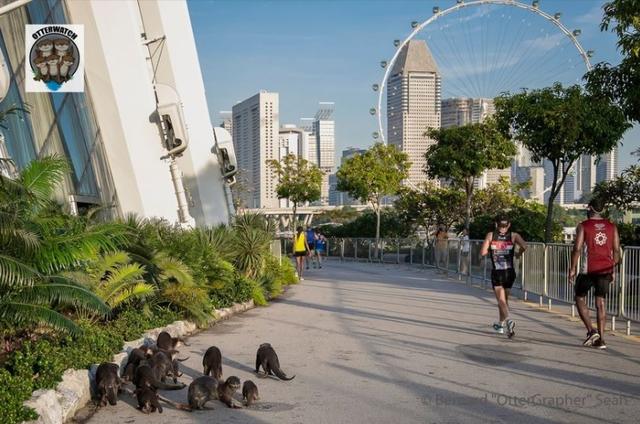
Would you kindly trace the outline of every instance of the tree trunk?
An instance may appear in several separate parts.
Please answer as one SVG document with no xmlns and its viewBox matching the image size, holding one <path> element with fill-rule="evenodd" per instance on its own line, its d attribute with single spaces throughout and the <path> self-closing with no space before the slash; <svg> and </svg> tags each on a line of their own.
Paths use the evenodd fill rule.
<svg viewBox="0 0 640 424">
<path fill-rule="evenodd" d="M 553 162 L 553 180 L 550 193 L 549 200 L 547 207 L 547 213 L 545 231 L 545 243 L 548 243 L 552 241 L 553 217 L 553 211 L 555 198 L 556 198 L 559 191 L 557 182 L 557 178 L 559 169 L 559 164 Z"/>
<path fill-rule="evenodd" d="M 292 254 L 294 254 L 295 246 L 296 227 L 297 215 L 297 202 L 293 202 L 293 209 L 292 228 L 292 233 L 294 236 L 294 243 L 292 246 Z"/>
<path fill-rule="evenodd" d="M 467 180 L 465 185 L 466 197 L 466 207 L 465 228 L 468 235 L 469 233 L 471 213 L 473 190 L 474 177 Z"/>
<path fill-rule="evenodd" d="M 376 213 L 376 227 L 375 246 L 375 256 L 377 260 L 378 258 L 379 249 L 380 229 L 380 202 L 379 199 L 376 205 L 374 205 L 374 209 Z"/>
</svg>

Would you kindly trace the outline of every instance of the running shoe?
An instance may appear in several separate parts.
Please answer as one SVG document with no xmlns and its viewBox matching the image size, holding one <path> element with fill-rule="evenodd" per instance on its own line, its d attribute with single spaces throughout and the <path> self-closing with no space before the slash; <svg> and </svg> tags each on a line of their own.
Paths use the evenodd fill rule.
<svg viewBox="0 0 640 424">
<path fill-rule="evenodd" d="M 495 332 L 496 331 L 497 334 L 503 334 L 505 333 L 504 328 L 504 326 L 497 322 L 493 324 L 493 328 Z"/>
<path fill-rule="evenodd" d="M 583 343 L 583 346 L 588 347 L 592 346 L 599 338 L 600 340 L 600 335 L 597 331 L 593 330 L 592 331 L 587 333 L 587 337 Z"/>
<path fill-rule="evenodd" d="M 507 329 L 507 334 L 509 338 L 512 338 L 515 334 L 515 327 L 516 325 L 514 321 L 510 319 L 506 321 Z"/>
<path fill-rule="evenodd" d="M 592 346 L 595 348 L 603 350 L 608 348 L 605 342 L 602 338 L 599 338 L 593 342 Z"/>
</svg>

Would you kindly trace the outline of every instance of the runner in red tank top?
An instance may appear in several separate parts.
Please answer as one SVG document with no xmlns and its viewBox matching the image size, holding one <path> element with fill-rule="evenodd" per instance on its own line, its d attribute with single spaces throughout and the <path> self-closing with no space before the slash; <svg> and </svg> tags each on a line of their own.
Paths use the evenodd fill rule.
<svg viewBox="0 0 640 424">
<path fill-rule="evenodd" d="M 578 261 L 582 253 L 585 255 L 582 272 L 577 276 L 575 286 L 575 299 L 579 314 L 588 332 L 583 345 L 606 349 L 606 344 L 603 339 L 605 324 L 605 304 L 604 299 L 613 280 L 614 267 L 620 260 L 620 244 L 617 226 L 601 216 L 604 206 L 602 201 L 595 199 L 588 204 L 588 219 L 579 224 L 576 230 L 576 239 L 571 258 L 571 265 L 569 275 L 569 282 L 572 283 L 576 275 Z M 595 287 L 598 332 L 593 328 L 585 299 L 591 287 Z"/>
</svg>

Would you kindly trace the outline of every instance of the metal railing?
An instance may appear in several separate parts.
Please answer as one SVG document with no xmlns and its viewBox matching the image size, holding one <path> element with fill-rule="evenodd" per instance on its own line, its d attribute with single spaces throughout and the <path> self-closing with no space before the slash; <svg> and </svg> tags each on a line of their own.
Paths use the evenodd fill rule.
<svg viewBox="0 0 640 424">
<path fill-rule="evenodd" d="M 480 256 L 482 240 L 470 240 L 450 239 L 445 242 L 422 241 L 414 239 L 380 239 L 377 247 L 374 239 L 364 238 L 345 238 L 343 239 L 329 239 L 328 244 L 328 256 L 347 261 L 351 260 L 375 263 L 398 264 L 405 264 L 439 269 L 446 273 L 455 275 L 471 284 L 490 287 L 491 267 L 489 260 Z M 572 245 L 560 244 L 528 243 L 528 250 L 515 262 L 517 277 L 513 288 L 520 291 L 524 299 L 536 296 L 540 306 L 546 305 L 551 310 L 552 301 L 572 305 L 571 313 L 575 316 L 573 285 L 569 284 L 568 279 Z M 611 325 L 614 330 L 616 319 L 627 320 L 627 334 L 630 334 L 631 321 L 640 322 L 640 247 L 625 247 L 623 251 L 622 261 L 616 272 L 605 302 L 607 314 L 612 317 Z M 596 303 L 592 291 L 587 298 L 589 308 L 594 309 Z"/>
</svg>

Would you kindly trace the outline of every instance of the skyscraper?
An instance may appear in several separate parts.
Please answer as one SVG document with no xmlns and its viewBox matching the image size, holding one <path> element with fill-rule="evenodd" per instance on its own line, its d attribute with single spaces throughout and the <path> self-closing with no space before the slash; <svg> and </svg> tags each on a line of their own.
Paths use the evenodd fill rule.
<svg viewBox="0 0 640 424">
<path fill-rule="evenodd" d="M 387 139 L 389 143 L 394 145 L 407 154 L 411 165 L 409 171 L 408 180 L 413 186 L 427 180 L 427 176 L 423 171 L 426 165 L 424 155 L 428 147 L 436 142 L 424 135 L 428 127 L 439 128 L 441 123 L 441 78 L 436 64 L 424 40 L 411 40 L 402 49 L 396 61 L 388 79 L 387 101 Z"/>
<path fill-rule="evenodd" d="M 318 166 L 324 172 L 321 190 L 321 198 L 318 203 L 324 205 L 329 205 L 329 175 L 334 172 L 335 162 L 335 122 L 333 117 L 334 109 L 334 102 L 319 102 L 319 108 L 312 123 L 312 131 L 310 135 L 309 141 L 308 160 Z"/>
<path fill-rule="evenodd" d="M 606 154 L 602 155 L 597 163 L 596 168 L 596 183 L 597 183 L 614 179 L 618 174 L 618 149 L 616 146 L 611 152 Z"/>
<path fill-rule="evenodd" d="M 274 173 L 265 162 L 272 159 L 279 159 L 279 94 L 262 90 L 259 93 L 233 106 L 233 142 L 239 169 L 244 183 L 253 190 L 241 194 L 243 203 L 249 208 L 274 208 L 279 207 L 279 201 L 275 192 L 277 181 Z"/>
<path fill-rule="evenodd" d="M 495 107 L 492 99 L 480 98 L 450 98 L 442 101 L 442 127 L 447 128 L 483 122 L 482 121 L 495 113 Z M 484 188 L 489 185 L 497 183 L 502 178 L 511 179 L 511 166 L 503 169 L 494 169 L 486 170 L 476 181 L 476 188 Z"/>
<path fill-rule="evenodd" d="M 329 204 L 337 206 L 350 205 L 357 205 L 361 203 L 356 199 L 351 198 L 346 192 L 337 191 L 337 178 L 336 174 L 329 174 Z M 358 154 L 364 154 L 367 150 L 353 147 L 349 147 L 342 151 L 341 166 L 348 159 Z"/>
</svg>

